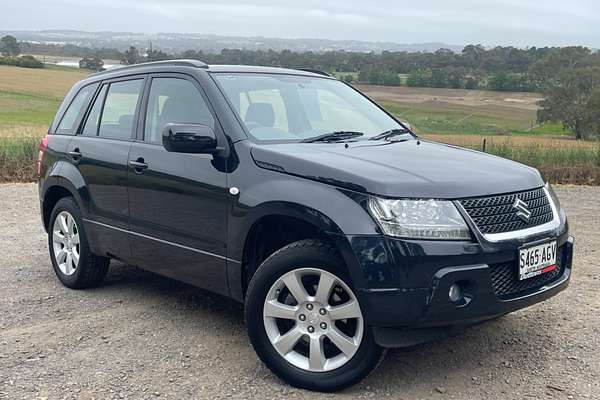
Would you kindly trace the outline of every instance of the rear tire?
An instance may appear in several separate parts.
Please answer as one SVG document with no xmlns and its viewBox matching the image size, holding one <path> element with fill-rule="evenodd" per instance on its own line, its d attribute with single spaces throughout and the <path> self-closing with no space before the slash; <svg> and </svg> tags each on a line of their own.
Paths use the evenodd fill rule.
<svg viewBox="0 0 600 400">
<path fill-rule="evenodd" d="M 285 381 L 296 387 L 323 392 L 337 391 L 355 384 L 361 380 L 379 364 L 385 351 L 375 343 L 371 331 L 365 322 L 358 299 L 354 294 L 345 266 L 334 247 L 319 240 L 302 240 L 286 246 L 267 258 L 254 275 L 248 288 L 245 307 L 245 318 L 249 337 L 258 356 L 271 371 Z M 293 337 L 289 341 L 280 339 Z"/>
<path fill-rule="evenodd" d="M 48 227 L 48 242 L 50 256 L 55 273 L 63 285 L 73 289 L 83 289 L 96 286 L 103 280 L 108 270 L 110 259 L 92 254 L 89 248 L 79 208 L 72 197 L 66 197 L 59 200 L 52 211 Z"/>
</svg>

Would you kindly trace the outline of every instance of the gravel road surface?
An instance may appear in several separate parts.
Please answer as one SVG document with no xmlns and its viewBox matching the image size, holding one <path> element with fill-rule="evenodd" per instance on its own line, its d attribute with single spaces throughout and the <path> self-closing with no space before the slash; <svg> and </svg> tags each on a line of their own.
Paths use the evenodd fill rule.
<svg viewBox="0 0 600 400">
<path fill-rule="evenodd" d="M 41 226 L 35 184 L 8 184 L 0 187 L 0 399 L 117 399 L 268 398 L 313 399 L 326 398 L 472 399 L 576 399 L 583 398 L 600 399 L 600 213 L 600 188 L 565 186 L 557 189 L 563 205 L 567 209 L 576 243 L 573 280 L 568 290 L 549 301 L 470 329 L 461 336 L 408 349 L 390 351 L 381 366 L 359 385 L 335 395 L 314 393 L 292 388 L 275 378 L 257 359 L 245 334 L 242 306 L 225 298 L 124 265 L 113 264 L 105 285 L 92 290 L 75 291 L 64 288 L 55 277 L 48 257 L 45 234 Z"/>
</svg>

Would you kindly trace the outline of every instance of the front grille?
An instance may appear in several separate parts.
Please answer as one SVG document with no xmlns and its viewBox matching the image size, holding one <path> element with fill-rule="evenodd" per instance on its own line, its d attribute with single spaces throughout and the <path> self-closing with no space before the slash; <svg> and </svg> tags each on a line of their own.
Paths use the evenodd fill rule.
<svg viewBox="0 0 600 400">
<path fill-rule="evenodd" d="M 509 232 L 536 226 L 552 221 L 553 217 L 552 208 L 543 188 L 533 190 L 515 193 L 459 200 L 461 204 L 481 233 L 486 234 Z M 513 206 L 517 198 L 526 203 L 531 215 L 528 222 L 521 220 L 517 215 L 517 211 Z"/>
<path fill-rule="evenodd" d="M 494 293 L 501 299 L 508 299 L 516 297 L 530 291 L 551 283 L 559 278 L 563 273 L 564 268 L 563 255 L 563 245 L 557 249 L 556 270 L 527 279 L 523 280 L 519 280 L 519 270 L 517 261 L 513 261 L 509 262 L 489 265 Z"/>
</svg>

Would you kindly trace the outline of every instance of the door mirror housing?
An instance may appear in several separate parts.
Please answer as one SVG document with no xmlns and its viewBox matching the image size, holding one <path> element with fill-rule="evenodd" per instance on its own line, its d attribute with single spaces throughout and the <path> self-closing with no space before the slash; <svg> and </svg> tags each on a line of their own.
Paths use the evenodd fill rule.
<svg viewBox="0 0 600 400">
<path fill-rule="evenodd" d="M 217 139 L 214 130 L 208 126 L 200 124 L 183 124 L 167 123 L 163 129 L 162 136 L 162 142 L 165 149 L 170 152 L 191 153 L 217 153 L 220 149 L 217 145 Z"/>
</svg>

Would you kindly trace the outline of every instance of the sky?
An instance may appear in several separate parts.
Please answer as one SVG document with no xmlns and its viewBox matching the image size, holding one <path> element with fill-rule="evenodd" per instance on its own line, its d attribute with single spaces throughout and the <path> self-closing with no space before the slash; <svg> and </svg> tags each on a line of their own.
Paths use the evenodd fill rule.
<svg viewBox="0 0 600 400">
<path fill-rule="evenodd" d="M 360 1 L 324 0 L 231 0 L 221 1 L 181 0 L 107 0 L 97 1 L 63 0 L 46 1 L 36 0 L 0 0 L 0 30 L 15 30 L 71 29 L 89 31 L 112 31 L 153 33 L 166 32 L 211 34 L 235 36 L 259 36 L 283 38 L 302 38 L 347 39 L 403 43 L 441 42 L 458 45 L 477 43 L 488 45 L 512 45 L 520 47 L 553 45 L 560 46 L 577 44 L 600 48 L 600 0 L 430 0 L 410 1 L 398 0 Z"/>
</svg>

